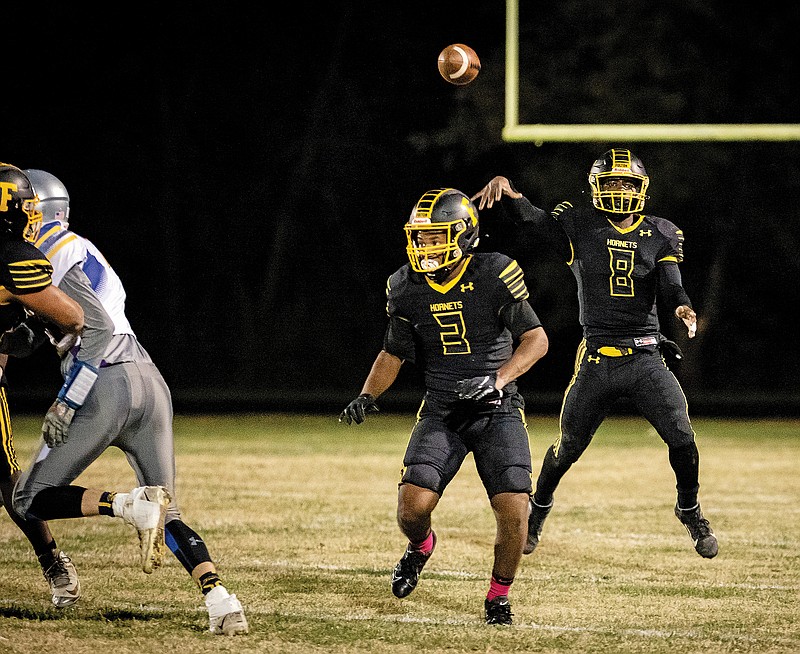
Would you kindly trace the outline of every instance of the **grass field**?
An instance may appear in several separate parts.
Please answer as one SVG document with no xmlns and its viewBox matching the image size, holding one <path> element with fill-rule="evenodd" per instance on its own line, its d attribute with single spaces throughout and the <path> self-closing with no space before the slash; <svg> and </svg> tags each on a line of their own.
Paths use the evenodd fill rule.
<svg viewBox="0 0 800 654">
<path fill-rule="evenodd" d="M 674 481 L 662 443 L 643 419 L 620 417 L 606 420 L 586 454 L 563 480 L 539 549 L 523 561 L 511 594 L 515 625 L 507 628 L 482 624 L 482 608 L 491 566 L 495 522 L 469 457 L 433 516 L 440 543 L 415 592 L 403 601 L 390 594 L 389 572 L 406 545 L 395 523 L 396 485 L 413 416 L 379 414 L 358 427 L 339 426 L 334 416 L 181 416 L 176 419 L 178 494 L 185 520 L 204 537 L 228 587 L 245 603 L 251 635 L 229 639 L 209 635 L 201 596 L 173 556 L 150 577 L 139 571 L 135 530 L 120 521 L 103 517 L 51 523 L 60 545 L 74 558 L 82 578 L 83 598 L 73 609 L 54 610 L 32 551 L 6 515 L 0 519 L 0 653 L 92 653 L 233 652 L 340 653 L 467 652 L 799 652 L 800 645 L 800 421 L 752 421 L 694 420 L 701 454 L 701 501 L 720 541 L 719 557 L 705 561 L 694 552 L 688 535 L 673 515 Z M 83 485 L 128 490 L 135 482 L 122 454 L 112 449 L 77 481 Z M 535 474 L 545 450 L 557 433 L 555 416 L 530 417 L 529 422 Z M 28 461 L 41 420 L 20 416 L 14 423 L 18 454 Z"/>
</svg>

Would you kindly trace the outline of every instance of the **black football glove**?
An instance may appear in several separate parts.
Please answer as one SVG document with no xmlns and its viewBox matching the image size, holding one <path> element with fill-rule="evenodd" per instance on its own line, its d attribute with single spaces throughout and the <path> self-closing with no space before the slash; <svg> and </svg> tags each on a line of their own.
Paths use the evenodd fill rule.
<svg viewBox="0 0 800 654">
<path fill-rule="evenodd" d="M 24 322 L 14 328 L 4 332 L 0 337 L 0 352 L 5 353 L 11 356 L 22 358 L 30 355 L 33 351 L 34 333 Z"/>
<path fill-rule="evenodd" d="M 367 393 L 362 393 L 349 404 L 341 413 L 339 417 L 339 422 L 346 422 L 349 426 L 353 421 L 357 424 L 364 422 L 365 418 L 368 413 L 378 413 L 379 409 L 373 396 Z"/>
<path fill-rule="evenodd" d="M 663 354 L 672 357 L 677 360 L 682 360 L 683 356 L 681 348 L 673 341 L 663 338 L 659 342 L 658 346 Z"/>
<path fill-rule="evenodd" d="M 503 390 L 495 388 L 496 376 L 492 375 L 486 375 L 471 378 L 459 381 L 456 385 L 456 391 L 460 399 L 487 402 L 499 401 L 503 396 Z"/>
</svg>

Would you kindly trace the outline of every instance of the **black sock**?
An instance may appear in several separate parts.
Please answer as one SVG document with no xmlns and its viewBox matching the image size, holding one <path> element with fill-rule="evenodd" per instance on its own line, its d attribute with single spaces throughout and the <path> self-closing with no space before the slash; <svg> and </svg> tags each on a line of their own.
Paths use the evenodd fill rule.
<svg viewBox="0 0 800 654">
<path fill-rule="evenodd" d="M 680 488 L 677 489 L 677 503 L 679 508 L 683 510 L 694 508 L 698 503 L 697 495 L 698 496 L 699 485 L 689 490 L 684 490 Z"/>
<path fill-rule="evenodd" d="M 114 517 L 113 508 L 113 501 L 117 493 L 113 491 L 107 491 L 102 493 L 100 498 L 98 507 L 99 509 L 99 514 Z"/>
<path fill-rule="evenodd" d="M 203 595 L 206 595 L 209 591 L 218 586 L 222 583 L 217 573 L 215 572 L 208 572 L 201 576 L 199 580 L 200 588 Z"/>
<path fill-rule="evenodd" d="M 45 550 L 41 552 L 36 552 L 38 561 L 43 570 L 46 570 L 53 564 L 58 553 L 56 542 L 53 539 L 49 544 L 45 546 Z"/>
</svg>

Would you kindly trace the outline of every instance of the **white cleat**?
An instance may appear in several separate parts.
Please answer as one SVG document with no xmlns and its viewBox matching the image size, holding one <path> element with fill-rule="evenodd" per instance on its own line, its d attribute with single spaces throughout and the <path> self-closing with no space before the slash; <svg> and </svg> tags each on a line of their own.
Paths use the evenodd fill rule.
<svg viewBox="0 0 800 654">
<path fill-rule="evenodd" d="M 59 551 L 53 563 L 43 573 L 50 587 L 52 603 L 56 608 L 65 608 L 73 605 L 80 599 L 81 595 L 80 581 L 75 567 L 70 558 L 63 552 Z"/>
<path fill-rule="evenodd" d="M 250 629 L 242 606 L 235 594 L 229 594 L 223 586 L 217 586 L 206 595 L 205 600 L 209 615 L 209 631 L 216 635 L 233 636 L 247 634 Z"/>
<path fill-rule="evenodd" d="M 169 492 L 163 486 L 145 486 L 135 488 L 125 497 L 122 507 L 121 516 L 125 522 L 134 526 L 137 530 L 140 543 L 141 566 L 143 571 L 149 574 L 162 565 L 165 552 L 164 527 L 166 511 L 171 499 Z"/>
</svg>

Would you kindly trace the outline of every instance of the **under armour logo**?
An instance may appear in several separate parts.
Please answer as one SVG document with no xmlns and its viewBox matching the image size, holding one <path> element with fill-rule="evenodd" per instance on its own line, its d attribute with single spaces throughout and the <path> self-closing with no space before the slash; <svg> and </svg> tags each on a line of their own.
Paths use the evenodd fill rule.
<svg viewBox="0 0 800 654">
<path fill-rule="evenodd" d="M 462 284 L 460 285 L 460 289 L 462 293 L 466 292 L 467 290 L 474 291 L 474 287 L 473 282 L 468 282 L 470 283 Z"/>
<path fill-rule="evenodd" d="M 591 363 L 599 364 L 600 362 L 600 357 L 594 357 L 590 355 L 588 356 L 587 357 L 587 361 Z"/>
<path fill-rule="evenodd" d="M 641 229 L 639 232 L 639 236 L 652 236 L 652 231 L 649 229 Z"/>
</svg>

